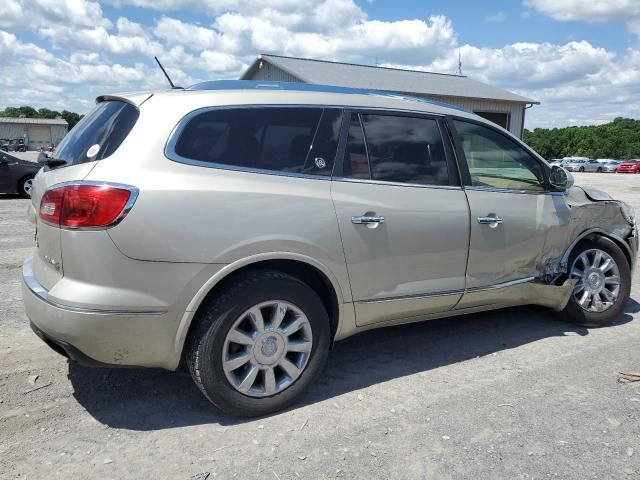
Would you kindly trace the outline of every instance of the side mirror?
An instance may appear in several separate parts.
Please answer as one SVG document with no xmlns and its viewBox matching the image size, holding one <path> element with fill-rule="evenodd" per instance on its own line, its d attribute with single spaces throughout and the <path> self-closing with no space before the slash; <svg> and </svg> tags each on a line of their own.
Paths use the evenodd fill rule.
<svg viewBox="0 0 640 480">
<path fill-rule="evenodd" d="M 562 191 L 566 190 L 570 188 L 574 185 L 574 178 L 571 173 L 570 173 L 563 168 L 557 165 L 552 165 L 549 177 L 549 182 L 551 186 L 554 190 Z"/>
<path fill-rule="evenodd" d="M 38 163 L 42 165 L 46 165 L 48 162 L 49 158 L 44 152 L 40 152 L 37 157 L 37 163 Z"/>
</svg>

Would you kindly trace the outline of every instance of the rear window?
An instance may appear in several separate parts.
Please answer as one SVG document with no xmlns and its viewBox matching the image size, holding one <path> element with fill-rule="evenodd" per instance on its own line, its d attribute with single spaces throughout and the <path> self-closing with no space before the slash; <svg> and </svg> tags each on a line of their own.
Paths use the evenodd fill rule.
<svg viewBox="0 0 640 480">
<path fill-rule="evenodd" d="M 175 153 L 183 158 L 205 163 L 266 170 L 327 176 L 331 174 L 340 131 L 341 111 L 337 109 L 301 108 L 281 108 L 267 107 L 265 108 L 223 109 L 206 111 L 195 116 L 185 125 L 175 145 Z"/>
<path fill-rule="evenodd" d="M 75 126 L 64 138 L 55 151 L 54 158 L 65 161 L 68 166 L 103 159 L 113 154 L 131 131 L 139 116 L 139 110 L 130 104 L 119 101 L 108 101 L 100 103 Z"/>
</svg>

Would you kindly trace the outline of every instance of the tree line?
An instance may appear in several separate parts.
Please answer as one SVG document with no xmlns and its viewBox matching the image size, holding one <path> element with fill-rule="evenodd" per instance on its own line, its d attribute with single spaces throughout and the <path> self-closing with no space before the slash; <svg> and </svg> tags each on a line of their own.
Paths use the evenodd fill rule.
<svg viewBox="0 0 640 480">
<path fill-rule="evenodd" d="M 548 129 L 537 128 L 532 131 L 525 129 L 523 140 L 537 152 L 548 160 L 573 156 L 579 156 L 591 158 L 607 158 L 625 160 L 635 158 L 640 158 L 640 120 L 617 117 L 610 123 L 594 126 L 571 127 Z"/>
<path fill-rule="evenodd" d="M 46 108 L 41 108 L 37 110 L 30 106 L 22 106 L 20 107 L 7 107 L 2 111 L 0 111 L 0 117 L 22 117 L 31 118 L 54 119 L 60 117 L 67 121 L 69 130 L 73 128 L 84 115 L 81 115 L 77 113 L 64 110 L 60 112 Z"/>
</svg>

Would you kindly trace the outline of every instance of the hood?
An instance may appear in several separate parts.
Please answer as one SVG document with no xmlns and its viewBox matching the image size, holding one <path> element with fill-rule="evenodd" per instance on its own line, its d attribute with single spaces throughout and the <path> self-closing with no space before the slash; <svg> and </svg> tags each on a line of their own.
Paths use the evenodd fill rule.
<svg viewBox="0 0 640 480">
<path fill-rule="evenodd" d="M 587 197 L 592 201 L 607 201 L 614 200 L 608 193 L 599 189 L 593 187 L 587 186 L 577 186 L 582 190 L 583 190 Z"/>
</svg>

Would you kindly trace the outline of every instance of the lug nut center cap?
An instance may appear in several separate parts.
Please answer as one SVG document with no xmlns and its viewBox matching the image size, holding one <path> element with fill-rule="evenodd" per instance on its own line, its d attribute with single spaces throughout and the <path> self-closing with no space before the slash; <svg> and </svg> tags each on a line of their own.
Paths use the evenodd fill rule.
<svg viewBox="0 0 640 480">
<path fill-rule="evenodd" d="M 285 340 L 280 334 L 274 331 L 267 331 L 258 338 L 255 343 L 253 349 L 253 355 L 257 362 L 263 365 L 271 365 L 278 362 L 285 351 Z"/>
<path fill-rule="evenodd" d="M 600 288 L 602 283 L 601 277 L 598 273 L 592 272 L 594 273 L 589 274 L 587 281 L 591 289 L 596 289 Z"/>
<path fill-rule="evenodd" d="M 262 340 L 261 351 L 264 356 L 268 357 L 272 357 L 277 351 L 277 341 L 275 337 L 268 337 Z"/>
</svg>

